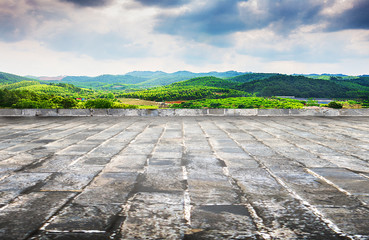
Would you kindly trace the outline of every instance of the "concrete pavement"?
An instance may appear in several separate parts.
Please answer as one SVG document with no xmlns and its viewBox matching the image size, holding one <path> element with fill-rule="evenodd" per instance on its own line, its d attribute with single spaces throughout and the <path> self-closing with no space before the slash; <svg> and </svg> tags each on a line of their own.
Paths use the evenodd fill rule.
<svg viewBox="0 0 369 240">
<path fill-rule="evenodd" d="M 328 117 L 294 117 L 50 117 L 0 117 L 0 239 L 196 239 L 369 239 L 369 117 Z"/>
</svg>

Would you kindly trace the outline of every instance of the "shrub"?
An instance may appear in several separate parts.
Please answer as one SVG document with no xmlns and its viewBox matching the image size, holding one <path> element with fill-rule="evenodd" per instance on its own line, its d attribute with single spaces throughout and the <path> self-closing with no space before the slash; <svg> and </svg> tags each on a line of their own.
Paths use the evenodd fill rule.
<svg viewBox="0 0 369 240">
<path fill-rule="evenodd" d="M 112 108 L 113 104 L 114 103 L 110 100 L 106 99 L 92 99 L 94 100 L 89 100 L 85 103 L 85 107 L 88 108 Z"/>
<path fill-rule="evenodd" d="M 35 101 L 27 99 L 22 99 L 17 102 L 17 103 L 12 105 L 13 108 L 18 108 L 22 109 L 29 108 L 46 109 L 55 108 L 59 107 L 56 104 L 49 101 L 44 100 L 40 101 Z"/>
<path fill-rule="evenodd" d="M 64 98 L 61 103 L 62 107 L 68 109 L 68 108 L 72 108 L 76 107 L 78 103 L 75 99 L 71 98 Z"/>
<path fill-rule="evenodd" d="M 209 107 L 212 108 L 218 108 L 222 106 L 222 104 L 221 103 L 213 102 L 214 103 L 210 103 Z"/>
<path fill-rule="evenodd" d="M 340 109 L 344 106 L 343 105 L 337 102 L 333 101 L 329 103 L 328 106 L 329 108 Z"/>
</svg>

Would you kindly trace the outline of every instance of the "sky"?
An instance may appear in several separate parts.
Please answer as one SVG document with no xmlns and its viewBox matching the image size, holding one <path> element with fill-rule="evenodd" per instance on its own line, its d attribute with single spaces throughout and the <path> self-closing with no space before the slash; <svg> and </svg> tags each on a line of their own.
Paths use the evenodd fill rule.
<svg viewBox="0 0 369 240">
<path fill-rule="evenodd" d="M 291 74 L 326 73 L 339 73 L 351 75 L 369 74 L 369 0 L 0 0 L 0 71 L 22 75 L 44 76 L 77 75 L 97 76 L 103 74 L 122 74 L 132 71 L 141 71 L 146 70 L 171 72 L 186 70 L 195 72 L 226 71 L 233 70 L 243 72 L 274 72 Z"/>
</svg>

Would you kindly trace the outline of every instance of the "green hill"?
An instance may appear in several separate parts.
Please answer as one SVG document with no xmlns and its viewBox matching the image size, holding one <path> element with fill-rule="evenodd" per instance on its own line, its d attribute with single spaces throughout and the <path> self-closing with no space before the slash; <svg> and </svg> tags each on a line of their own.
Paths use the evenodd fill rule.
<svg viewBox="0 0 369 240">
<path fill-rule="evenodd" d="M 16 75 L 3 72 L 0 72 L 0 84 L 10 84 L 25 81 L 37 81 L 39 80 L 23 77 Z"/>
<path fill-rule="evenodd" d="M 289 96 L 302 97 L 333 98 L 348 97 L 347 92 L 351 90 L 356 90 L 349 87 L 343 86 L 331 81 L 327 80 L 322 80 L 309 78 L 302 76 L 294 76 L 284 75 L 278 74 L 267 79 L 259 80 L 255 80 L 251 82 L 244 83 L 238 86 L 238 89 L 241 90 L 252 93 L 255 93 L 260 96 Z"/>
<path fill-rule="evenodd" d="M 268 78 L 272 76 L 278 75 L 275 73 L 250 73 L 242 75 L 241 75 L 234 77 L 226 79 L 234 82 L 238 82 L 240 83 L 249 82 L 255 80 L 267 79 Z"/>
<path fill-rule="evenodd" d="M 52 83 L 49 84 L 41 82 L 35 81 L 23 81 L 7 84 L 0 84 L 0 89 L 11 91 L 13 90 L 22 91 L 28 91 L 32 92 L 36 94 L 45 94 L 58 96 L 71 97 L 76 97 L 87 96 L 95 93 L 94 91 L 87 89 L 80 88 L 70 84 L 60 83 L 56 84 Z"/>
<path fill-rule="evenodd" d="M 211 87 L 224 88 L 228 88 L 232 89 L 237 87 L 238 83 L 227 80 L 222 79 L 215 77 L 209 76 L 211 77 L 203 77 L 193 78 L 188 80 L 175 83 L 174 83 L 168 86 L 172 87 L 176 87 L 193 86 L 204 86 Z"/>
<path fill-rule="evenodd" d="M 64 78 L 59 82 L 64 83 L 72 84 L 76 86 L 84 88 L 103 89 L 107 90 L 112 89 L 124 89 L 132 87 L 136 84 L 143 82 L 148 80 L 145 78 L 136 77 L 128 75 L 101 75 L 96 77 L 78 76 L 68 76 Z"/>
<path fill-rule="evenodd" d="M 145 90 L 137 91 L 126 93 L 119 95 L 122 97 L 138 98 L 147 100 L 160 101 L 188 100 L 207 98 L 224 98 L 231 97 L 248 96 L 249 94 L 242 91 L 238 91 L 237 88 L 238 83 L 223 79 L 210 76 L 205 77 L 198 77 L 194 78 L 184 81 L 177 82 L 166 86 L 153 88 Z"/>
<path fill-rule="evenodd" d="M 244 74 L 236 71 L 218 72 L 196 73 L 187 71 L 179 71 L 174 73 L 156 72 L 139 72 L 127 73 L 127 75 L 132 74 L 135 76 L 145 77 L 149 79 L 136 85 L 138 87 L 143 88 L 160 86 L 164 86 L 194 78 L 209 76 L 221 78 L 227 78 L 236 76 Z"/>
<path fill-rule="evenodd" d="M 353 88 L 362 89 L 363 85 L 365 87 L 369 87 L 369 77 L 357 77 L 359 78 L 355 78 L 348 80 L 347 79 L 343 80 L 335 78 L 332 79 L 332 77 L 330 80 L 335 82 L 335 83 L 343 85 L 347 85 L 349 83 L 353 84 L 352 86 Z"/>
<path fill-rule="evenodd" d="M 34 85 L 38 85 L 41 83 L 37 81 L 21 81 L 19 82 L 12 83 L 0 85 L 0 89 L 1 88 L 9 90 L 12 90 L 22 88 L 28 87 Z"/>
<path fill-rule="evenodd" d="M 160 71 L 133 71 L 135 72 L 130 72 L 124 75 L 103 75 L 95 77 L 79 76 L 69 76 L 64 78 L 59 82 L 65 83 L 69 83 L 80 87 L 96 89 L 107 90 L 116 90 L 148 88 L 153 87 L 164 86 L 181 81 L 187 80 L 192 78 L 208 76 L 212 76 L 222 78 L 229 78 L 240 75 L 245 74 L 236 71 L 220 72 L 196 73 L 191 72 L 187 71 L 180 71 L 172 73 L 167 73 Z"/>
<path fill-rule="evenodd" d="M 57 84 L 36 84 L 24 87 L 21 87 L 16 90 L 25 90 L 32 91 L 38 93 L 42 93 L 51 95 L 64 96 L 76 96 L 74 97 L 86 96 L 94 93 L 94 91 L 87 89 L 80 88 L 70 84 L 59 83 Z"/>
</svg>

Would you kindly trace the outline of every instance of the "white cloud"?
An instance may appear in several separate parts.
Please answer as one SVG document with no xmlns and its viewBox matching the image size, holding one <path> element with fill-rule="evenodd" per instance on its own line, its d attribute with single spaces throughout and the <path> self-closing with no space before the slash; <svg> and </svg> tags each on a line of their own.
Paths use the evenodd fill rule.
<svg viewBox="0 0 369 240">
<path fill-rule="evenodd" d="M 330 3 L 328 7 L 324 8 L 321 12 L 321 14 L 329 16 L 335 16 L 341 14 L 345 11 L 353 7 L 354 6 L 353 3 L 355 1 L 349 0 L 339 0 L 329 1 L 325 0 L 325 1 Z"/>
<path fill-rule="evenodd" d="M 232 70 L 262 72 L 303 73 L 316 72 L 337 72 L 355 74 L 364 74 L 369 64 L 369 30 L 363 29 L 325 32 L 329 19 L 338 16 L 354 6 L 352 2 L 359 4 L 362 0 L 347 1 L 343 0 L 311 0 L 293 5 L 296 1 L 284 0 L 278 4 L 271 0 L 228 1 L 221 0 L 207 1 L 177 1 L 178 6 L 171 4 L 163 8 L 159 7 L 169 3 L 163 0 L 158 5 L 145 6 L 133 0 L 117 1 L 90 1 L 102 3 L 96 7 L 78 6 L 67 1 L 47 0 L 1 0 L 0 5 L 0 50 L 2 57 L 0 61 L 0 71 L 4 71 L 22 74 L 45 75 L 95 75 L 107 73 L 120 74 L 134 70 L 159 70 L 168 71 L 187 70 L 200 72 L 205 71 L 223 71 Z M 158 25 L 166 23 L 172 31 L 158 31 Z M 295 11 L 294 15 L 282 17 L 291 11 Z M 319 19 L 308 19 L 311 15 Z M 220 14 L 218 19 L 214 14 Z"/>
</svg>

